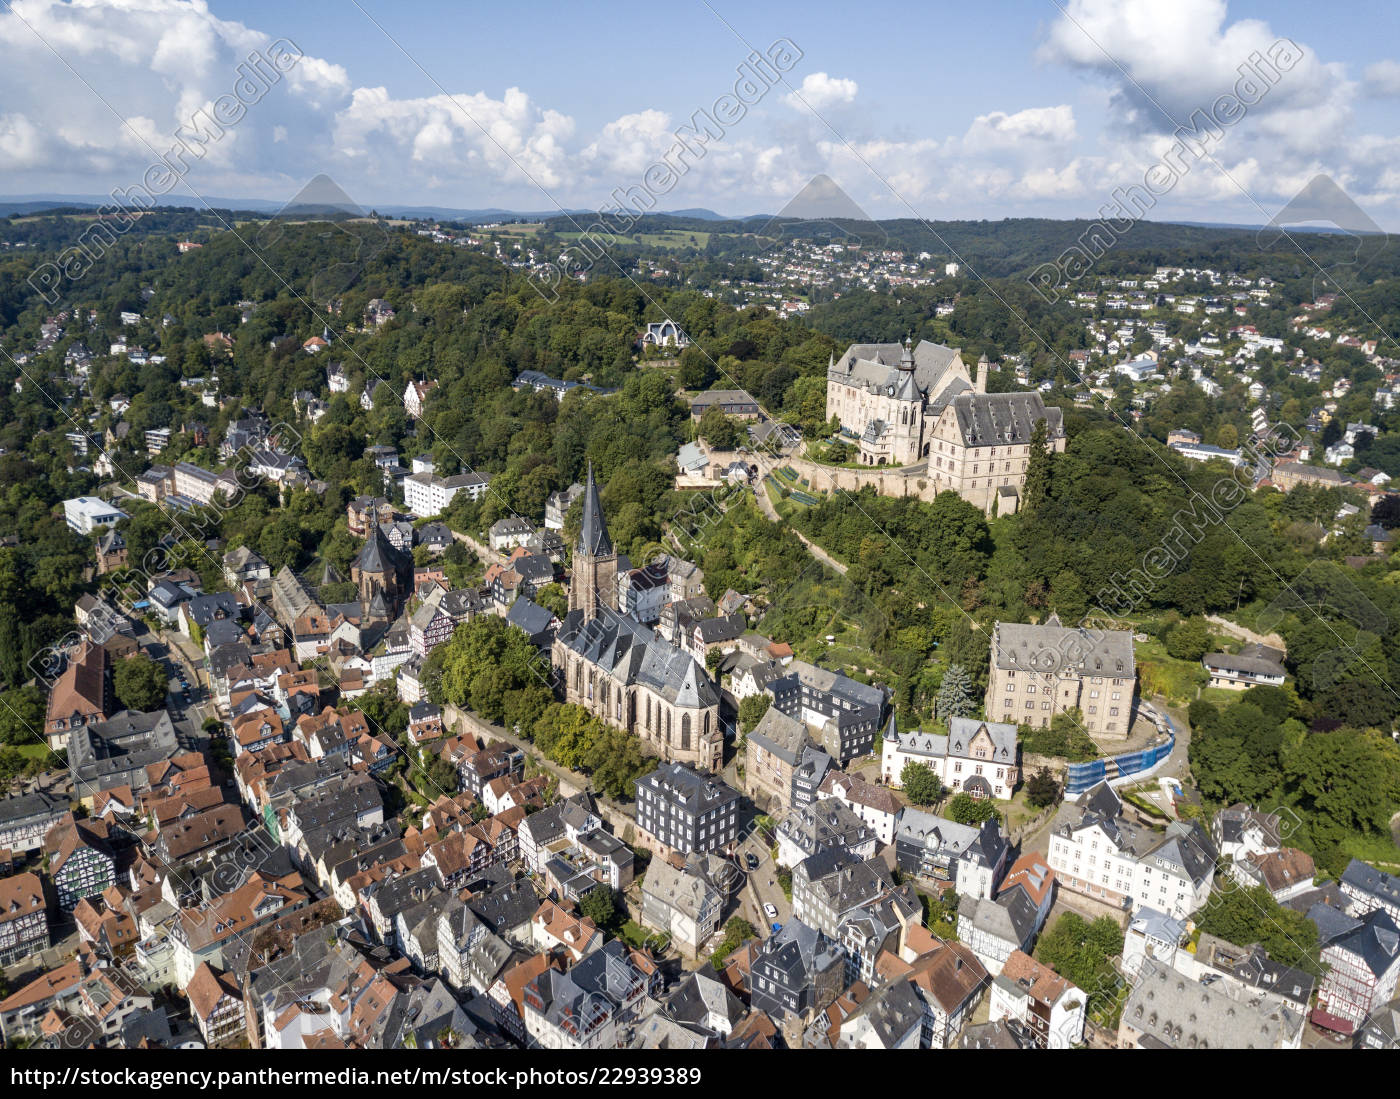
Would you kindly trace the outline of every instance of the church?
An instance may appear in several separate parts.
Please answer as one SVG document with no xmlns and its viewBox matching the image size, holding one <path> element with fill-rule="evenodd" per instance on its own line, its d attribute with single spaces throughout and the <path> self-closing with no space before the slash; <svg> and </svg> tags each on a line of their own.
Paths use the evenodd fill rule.
<svg viewBox="0 0 1400 1099">
<path fill-rule="evenodd" d="M 391 621 L 397 616 L 412 593 L 413 577 L 413 561 L 411 556 L 391 545 L 379 522 L 371 522 L 366 542 L 352 562 L 351 577 L 367 620 Z"/>
<path fill-rule="evenodd" d="M 718 772 L 722 764 L 723 733 L 719 723 L 719 692 L 705 670 L 688 653 L 663 640 L 654 630 L 618 609 L 618 556 L 608 533 L 591 464 L 585 487 L 581 528 L 573 557 L 568 612 L 554 640 L 550 659 L 565 688 L 565 701 L 585 707 L 593 715 L 640 738 L 645 749 L 668 761 L 681 762 L 703 772 Z"/>
<path fill-rule="evenodd" d="M 855 344 L 828 363 L 826 418 L 835 416 L 857 447 L 859 464 L 874 467 L 894 467 L 927 474 L 935 492 L 951 490 L 988 513 L 1006 514 L 1017 509 L 1029 455 L 1031 434 L 1037 421 L 1046 421 L 1048 449 L 1063 452 L 1065 437 L 1061 409 L 1046 406 L 1039 392 L 985 393 L 989 363 L 983 357 L 974 382 L 959 350 L 923 340 L 916 347 L 907 339 L 904 344 Z"/>
</svg>

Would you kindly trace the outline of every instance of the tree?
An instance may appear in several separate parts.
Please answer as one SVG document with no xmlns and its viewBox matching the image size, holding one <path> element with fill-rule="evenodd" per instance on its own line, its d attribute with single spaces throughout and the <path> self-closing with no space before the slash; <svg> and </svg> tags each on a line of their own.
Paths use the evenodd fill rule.
<svg viewBox="0 0 1400 1099">
<path fill-rule="evenodd" d="M 126 709 L 141 711 L 149 711 L 159 708 L 167 697 L 168 675 L 162 666 L 142 652 L 118 662 L 113 674 L 113 685 L 117 698 Z"/>
<path fill-rule="evenodd" d="M 618 913 L 616 897 L 612 889 L 605 887 L 599 887 L 590 890 L 581 897 L 580 904 L 581 915 L 592 920 L 595 925 L 601 929 L 611 929 Z"/>
<path fill-rule="evenodd" d="M 907 799 L 917 805 L 928 805 L 937 802 L 942 795 L 942 782 L 929 766 L 911 760 L 902 768 L 900 780 Z"/>
<path fill-rule="evenodd" d="M 1049 449 L 1046 421 L 1040 418 L 1034 425 L 1029 445 L 1029 453 L 1022 495 L 1025 512 L 1030 519 L 1038 519 L 1050 491 L 1051 477 L 1051 457 Z"/>
<path fill-rule="evenodd" d="M 736 449 L 743 441 L 746 435 L 738 422 L 728 417 L 720 410 L 718 405 L 711 405 L 701 417 L 696 430 L 698 436 L 706 441 L 712 449 L 724 451 Z"/>
<path fill-rule="evenodd" d="M 1121 980 L 1110 959 L 1122 953 L 1124 940 L 1122 931 L 1112 917 L 1102 916 L 1090 922 L 1073 912 L 1065 912 L 1041 938 L 1034 951 L 1034 957 L 1076 985 L 1088 995 L 1087 1009 L 1098 1020 L 1105 1016 L 1105 1008 L 1114 1003 Z"/>
<path fill-rule="evenodd" d="M 961 664 L 950 664 L 945 673 L 938 694 L 935 706 L 937 718 L 946 722 L 950 717 L 963 717 L 971 715 L 976 707 L 976 703 L 972 679 Z"/>
<path fill-rule="evenodd" d="M 967 825 L 979 824 L 997 815 L 996 806 L 988 799 L 979 799 L 964 791 L 954 795 L 947 806 L 947 815 L 956 822 Z"/>
<path fill-rule="evenodd" d="M 1060 796 L 1060 785 L 1046 767 L 1042 766 L 1026 783 L 1026 793 L 1029 804 L 1036 808 L 1044 808 L 1054 803 Z"/>
<path fill-rule="evenodd" d="M 568 601 L 567 594 L 562 586 L 557 583 L 549 583 L 540 588 L 534 600 L 538 605 L 549 611 L 561 620 L 568 614 Z"/>
<path fill-rule="evenodd" d="M 1392 495 L 1384 495 L 1378 499 L 1372 510 L 1371 521 L 1379 525 L 1386 530 L 1393 530 L 1400 527 L 1400 498 Z"/>
<path fill-rule="evenodd" d="M 0 741 L 6 745 L 17 746 L 42 741 L 45 716 L 45 701 L 43 693 L 32 683 L 21 687 L 8 690 L 0 694 Z"/>
<path fill-rule="evenodd" d="M 1200 930 L 1235 944 L 1261 944 L 1274 962 L 1298 968 L 1316 977 L 1321 975 L 1317 926 L 1302 913 L 1278 904 L 1264 885 L 1246 888 L 1219 889 L 1212 893 L 1205 907 L 1193 916 Z"/>
<path fill-rule="evenodd" d="M 1205 620 L 1199 617 L 1186 619 L 1166 633 L 1165 646 L 1169 655 L 1177 659 L 1193 662 L 1199 661 L 1211 648 L 1213 642 Z"/>
<path fill-rule="evenodd" d="M 740 701 L 738 714 L 741 731 L 745 736 L 754 729 L 771 706 L 771 696 L 765 692 L 749 696 Z"/>
</svg>

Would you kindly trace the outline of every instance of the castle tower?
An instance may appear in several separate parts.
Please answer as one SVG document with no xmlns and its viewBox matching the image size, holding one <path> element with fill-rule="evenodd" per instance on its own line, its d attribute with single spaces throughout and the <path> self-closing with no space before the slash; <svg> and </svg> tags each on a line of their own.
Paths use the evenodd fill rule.
<svg viewBox="0 0 1400 1099">
<path fill-rule="evenodd" d="M 582 611 L 585 621 L 592 621 L 604 607 L 617 611 L 617 556 L 608 533 L 590 461 L 584 495 L 582 522 L 573 558 L 569 597 L 569 609 Z"/>
</svg>

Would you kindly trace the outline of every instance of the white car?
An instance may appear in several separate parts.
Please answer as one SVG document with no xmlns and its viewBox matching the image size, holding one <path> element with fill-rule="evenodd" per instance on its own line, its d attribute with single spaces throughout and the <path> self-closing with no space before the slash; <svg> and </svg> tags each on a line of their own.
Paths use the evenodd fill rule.
<svg viewBox="0 0 1400 1099">
<path fill-rule="evenodd" d="M 778 912 L 775 906 L 771 903 L 767 903 L 763 905 L 765 916 L 771 921 L 776 921 L 778 918 Z"/>
</svg>

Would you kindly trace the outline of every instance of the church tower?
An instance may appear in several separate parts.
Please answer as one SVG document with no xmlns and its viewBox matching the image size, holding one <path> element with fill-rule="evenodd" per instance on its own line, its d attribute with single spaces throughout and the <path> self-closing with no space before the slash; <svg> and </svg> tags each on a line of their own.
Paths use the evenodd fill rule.
<svg viewBox="0 0 1400 1099">
<path fill-rule="evenodd" d="M 922 447 L 924 399 L 915 379 L 914 353 L 911 339 L 906 338 L 889 411 L 892 436 L 892 464 L 907 465 L 920 460 Z"/>
<path fill-rule="evenodd" d="M 608 533 L 590 461 L 583 501 L 583 512 L 578 542 L 574 551 L 569 596 L 569 609 L 582 611 L 585 622 L 594 619 L 604 607 L 617 611 L 617 556 Z"/>
</svg>

